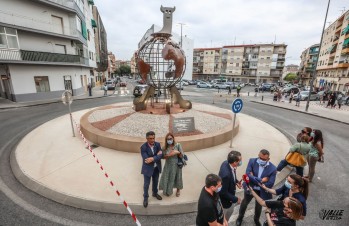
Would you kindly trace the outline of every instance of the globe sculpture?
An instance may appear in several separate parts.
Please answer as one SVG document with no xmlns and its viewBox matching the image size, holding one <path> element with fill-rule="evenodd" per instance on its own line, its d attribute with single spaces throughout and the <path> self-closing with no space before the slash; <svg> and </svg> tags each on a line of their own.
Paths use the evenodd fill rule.
<svg viewBox="0 0 349 226">
<path fill-rule="evenodd" d="M 134 100 L 135 111 L 145 110 L 147 107 L 147 99 L 155 97 L 155 92 L 159 93 L 163 90 L 166 98 L 168 98 L 172 103 L 179 104 L 180 107 L 186 109 L 190 109 L 192 106 L 191 102 L 183 99 L 177 89 L 175 85 L 180 82 L 185 72 L 186 60 L 184 51 L 181 48 L 175 41 L 171 39 L 172 21 L 172 14 L 175 10 L 175 8 L 164 7 L 162 5 L 160 9 L 163 14 L 163 20 L 164 26 L 160 31 L 152 34 L 151 39 L 144 43 L 137 52 L 136 60 L 138 70 L 143 81 L 145 81 L 149 86 L 142 96 Z M 167 105 L 166 109 L 170 109 Z"/>
</svg>

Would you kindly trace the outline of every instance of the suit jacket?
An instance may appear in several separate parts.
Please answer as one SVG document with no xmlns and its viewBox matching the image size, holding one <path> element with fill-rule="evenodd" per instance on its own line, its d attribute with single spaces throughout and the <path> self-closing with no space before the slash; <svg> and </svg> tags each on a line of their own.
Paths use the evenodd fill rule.
<svg viewBox="0 0 349 226">
<path fill-rule="evenodd" d="M 238 200 L 239 199 L 235 196 L 236 188 L 236 183 L 238 183 L 238 181 L 236 178 L 236 174 L 234 179 L 233 174 L 233 173 L 228 161 L 224 161 L 221 165 L 220 169 L 219 174 L 222 180 L 222 188 L 219 194 L 222 204 L 223 208 L 230 208 L 232 204 L 237 202 Z"/>
<path fill-rule="evenodd" d="M 154 166 L 155 162 L 156 164 L 160 174 L 162 169 L 161 164 L 161 160 L 163 156 L 163 154 L 159 155 L 158 154 L 159 151 L 161 151 L 161 147 L 160 143 L 156 142 L 154 144 L 154 155 L 148 143 L 146 141 L 141 147 L 141 153 L 143 161 L 142 164 L 141 174 L 143 174 L 149 177 L 151 177 L 154 171 Z M 145 164 L 145 159 L 150 157 L 154 157 L 154 161 L 153 162 L 148 164 L 146 162 Z"/>
<path fill-rule="evenodd" d="M 269 180 L 265 183 L 263 183 L 266 187 L 271 188 L 272 188 L 275 182 L 276 176 L 276 167 L 270 162 L 269 161 L 269 165 L 265 167 L 261 176 L 261 178 L 258 178 L 259 166 L 260 165 L 256 162 L 258 158 L 251 158 L 246 169 L 246 174 L 249 176 L 250 180 L 250 185 L 253 189 L 254 186 L 259 186 L 258 183 L 261 183 L 261 179 L 268 176 Z M 267 200 L 272 198 L 272 194 L 268 193 L 263 189 L 261 187 L 260 192 L 260 196 L 263 200 Z M 246 191 L 246 185 L 244 184 L 245 193 Z M 253 176 L 249 173 L 253 172 Z"/>
</svg>

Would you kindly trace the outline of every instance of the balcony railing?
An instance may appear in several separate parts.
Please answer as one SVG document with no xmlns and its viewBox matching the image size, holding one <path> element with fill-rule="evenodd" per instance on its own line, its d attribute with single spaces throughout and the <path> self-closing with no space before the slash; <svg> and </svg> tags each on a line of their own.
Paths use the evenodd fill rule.
<svg viewBox="0 0 349 226">
<path fill-rule="evenodd" d="M 31 51 L 25 50 L 0 50 L 0 62 L 1 60 L 8 61 L 20 61 L 41 62 L 47 62 L 64 63 L 79 64 L 88 65 L 88 59 L 82 57 L 78 55 L 63 54 L 46 52 Z"/>
<path fill-rule="evenodd" d="M 279 58 L 277 58 L 277 61 L 285 61 L 285 58 L 283 57 Z"/>
</svg>

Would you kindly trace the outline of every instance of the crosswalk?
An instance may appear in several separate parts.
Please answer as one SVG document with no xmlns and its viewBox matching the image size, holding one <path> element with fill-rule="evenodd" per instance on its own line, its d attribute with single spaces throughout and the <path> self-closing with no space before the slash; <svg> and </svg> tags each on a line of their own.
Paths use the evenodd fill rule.
<svg viewBox="0 0 349 226">
<path fill-rule="evenodd" d="M 130 90 L 115 90 L 115 93 L 114 91 L 113 95 L 122 96 L 126 96 L 130 94 L 131 93 Z"/>
</svg>

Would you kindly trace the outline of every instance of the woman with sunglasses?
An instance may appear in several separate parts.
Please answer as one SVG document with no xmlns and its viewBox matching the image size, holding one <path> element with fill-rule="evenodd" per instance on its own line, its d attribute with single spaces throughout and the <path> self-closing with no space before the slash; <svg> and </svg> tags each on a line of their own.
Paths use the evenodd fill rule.
<svg viewBox="0 0 349 226">
<path fill-rule="evenodd" d="M 307 177 L 309 178 L 309 182 L 312 182 L 314 174 L 315 174 L 315 168 L 317 161 L 322 161 L 324 153 L 323 149 L 324 145 L 324 143 L 322 133 L 320 130 L 315 129 L 311 132 L 311 136 L 313 139 L 310 143 L 310 149 L 308 157 L 309 172 Z"/>
<path fill-rule="evenodd" d="M 176 195 L 178 198 L 180 195 L 180 190 L 183 189 L 182 168 L 178 167 L 177 162 L 178 164 L 178 158 L 181 158 L 185 165 L 185 160 L 183 160 L 184 154 L 180 143 L 176 143 L 173 133 L 168 133 L 165 137 L 165 147 L 163 151 L 164 159 L 166 159 L 164 167 L 160 179 L 159 190 L 163 190 L 163 195 L 169 196 L 173 194 L 173 188 L 177 188 Z"/>
<path fill-rule="evenodd" d="M 266 191 L 274 195 L 282 195 L 277 199 L 279 200 L 283 200 L 287 197 L 291 197 L 295 198 L 301 202 L 303 209 L 302 217 L 299 219 L 303 220 L 306 215 L 307 207 L 306 202 L 308 195 L 309 190 L 308 181 L 306 180 L 302 177 L 296 174 L 291 174 L 286 178 L 285 183 L 283 186 L 278 189 L 271 189 L 267 187 L 263 184 L 260 184 L 260 188 L 261 187 Z"/>
<path fill-rule="evenodd" d="M 267 207 L 265 211 L 266 217 L 266 222 L 264 222 L 263 226 L 279 226 L 283 225 L 294 226 L 296 225 L 296 220 L 301 219 L 303 211 L 302 205 L 296 198 L 290 197 L 286 197 L 283 201 L 275 200 L 277 201 L 269 200 L 265 201 L 257 195 L 255 191 L 250 187 L 249 188 L 252 194 L 258 203 L 262 206 Z"/>
<path fill-rule="evenodd" d="M 296 142 L 301 142 L 301 139 L 302 135 L 306 134 L 307 135 L 310 137 L 310 133 L 312 132 L 312 128 L 308 127 L 304 127 L 301 131 L 297 136 L 296 140 L 298 141 Z"/>
</svg>

